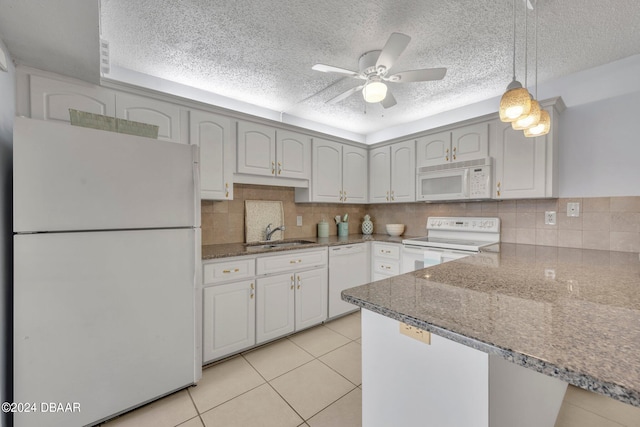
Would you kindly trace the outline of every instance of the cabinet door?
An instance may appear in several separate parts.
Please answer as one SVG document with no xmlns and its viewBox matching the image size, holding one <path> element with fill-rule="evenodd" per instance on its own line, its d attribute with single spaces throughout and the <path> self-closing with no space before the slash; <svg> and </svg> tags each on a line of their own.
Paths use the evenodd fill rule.
<svg viewBox="0 0 640 427">
<path fill-rule="evenodd" d="M 180 109 L 177 105 L 153 99 L 140 96 L 122 93 L 116 93 L 116 113 L 118 118 L 159 126 L 158 135 L 158 139 L 179 143 L 184 141 L 180 141 Z"/>
<path fill-rule="evenodd" d="M 368 203 L 368 154 L 366 149 L 344 145 L 343 150 L 342 179 L 343 202 L 350 203 Z"/>
<path fill-rule="evenodd" d="M 237 149 L 237 172 L 241 173 L 266 176 L 276 176 L 276 164 L 275 160 L 276 142 L 276 133 L 275 128 L 263 125 L 248 122 L 238 121 Z"/>
<path fill-rule="evenodd" d="M 319 269 L 302 272 L 295 275 L 296 284 L 295 301 L 295 323 L 297 331 L 316 325 L 326 320 L 328 308 L 327 303 L 328 287 L 327 268 Z"/>
<path fill-rule="evenodd" d="M 452 131 L 452 145 L 451 160 L 455 162 L 480 159 L 488 157 L 488 123 L 480 123 L 474 125 L 466 126 Z"/>
<path fill-rule="evenodd" d="M 190 143 L 200 146 L 200 170 L 201 198 L 209 200 L 233 200 L 232 170 L 233 142 L 231 134 L 232 126 L 231 119 L 210 113 L 193 110 L 190 113 Z"/>
<path fill-rule="evenodd" d="M 295 301 L 295 275 L 292 273 L 257 279 L 256 334 L 256 340 L 257 344 L 271 340 L 288 334 L 294 331 L 295 325 L 294 313 Z"/>
<path fill-rule="evenodd" d="M 391 200 L 390 192 L 391 172 L 390 151 L 390 147 L 380 147 L 369 151 L 369 203 L 385 203 Z"/>
<path fill-rule="evenodd" d="M 415 141 L 413 140 L 392 145 L 391 148 L 391 202 L 414 202 L 416 198 L 415 190 L 416 178 L 415 153 Z"/>
<path fill-rule="evenodd" d="M 255 298 L 254 281 L 244 281 L 204 288 L 203 362 L 214 360 L 255 345 Z"/>
<path fill-rule="evenodd" d="M 342 145 L 336 142 L 315 138 L 312 144 L 312 179 L 310 184 L 312 187 L 312 196 L 311 201 L 316 202 L 329 202 L 338 203 L 342 201 Z M 366 183 L 366 177 L 364 182 Z"/>
<path fill-rule="evenodd" d="M 46 120 L 52 120 L 70 122 L 69 108 L 86 112 L 115 117 L 115 93 L 107 89 L 86 84 L 76 84 L 34 75 L 31 75 L 29 79 L 31 118 Z"/>
<path fill-rule="evenodd" d="M 492 149 L 495 165 L 495 198 L 500 199 L 546 197 L 545 190 L 546 164 L 546 136 L 531 138 L 525 137 L 522 131 L 513 130 L 510 123 L 504 123 L 496 121 L 493 126 L 495 127 L 495 149 Z"/>
<path fill-rule="evenodd" d="M 302 179 L 309 179 L 311 176 L 311 138 L 305 135 L 282 130 L 277 130 L 276 134 L 277 138 L 276 143 L 276 156 L 277 176 L 282 177 Z"/>
<path fill-rule="evenodd" d="M 451 161 L 451 157 L 450 153 L 451 147 L 451 132 L 448 131 L 423 137 L 422 137 L 417 140 L 417 167 L 423 167 L 443 164 Z"/>
</svg>

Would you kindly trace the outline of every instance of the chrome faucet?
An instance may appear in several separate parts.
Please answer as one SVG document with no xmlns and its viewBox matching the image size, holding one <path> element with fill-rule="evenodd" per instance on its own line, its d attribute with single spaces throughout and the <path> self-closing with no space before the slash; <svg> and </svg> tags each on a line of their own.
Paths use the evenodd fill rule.
<svg viewBox="0 0 640 427">
<path fill-rule="evenodd" d="M 271 229 L 271 224 L 272 226 L 271 222 L 266 228 L 265 232 L 266 234 L 266 241 L 270 241 L 273 234 L 274 233 L 277 231 L 283 231 L 285 230 L 285 226 L 283 225 L 272 230 Z"/>
</svg>

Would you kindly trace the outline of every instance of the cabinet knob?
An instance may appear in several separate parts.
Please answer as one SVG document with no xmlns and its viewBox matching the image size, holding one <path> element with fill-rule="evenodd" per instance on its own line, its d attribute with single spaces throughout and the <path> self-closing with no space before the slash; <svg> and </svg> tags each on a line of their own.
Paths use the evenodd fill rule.
<svg viewBox="0 0 640 427">
<path fill-rule="evenodd" d="M 387 191 L 386 194 L 386 200 L 389 201 L 389 191 Z"/>
<path fill-rule="evenodd" d="M 395 199 L 395 195 L 393 189 L 391 192 L 391 200 L 394 201 Z"/>
<path fill-rule="evenodd" d="M 276 175 L 275 174 L 275 162 L 272 161 L 272 174 Z"/>
<path fill-rule="evenodd" d="M 499 181 L 497 184 L 497 196 L 501 196 L 500 195 L 501 191 L 500 193 L 501 184 Z"/>
<path fill-rule="evenodd" d="M 253 290 L 254 290 L 254 285 L 252 282 L 250 285 L 250 289 Z"/>
<path fill-rule="evenodd" d="M 449 161 L 449 157 L 447 155 L 445 158 L 446 161 Z"/>
<path fill-rule="evenodd" d="M 250 296 L 251 299 L 255 298 L 254 297 L 254 293 L 252 292 Z"/>
<path fill-rule="evenodd" d="M 279 176 L 282 172 L 282 166 L 281 162 L 278 162 L 278 174 Z"/>
</svg>

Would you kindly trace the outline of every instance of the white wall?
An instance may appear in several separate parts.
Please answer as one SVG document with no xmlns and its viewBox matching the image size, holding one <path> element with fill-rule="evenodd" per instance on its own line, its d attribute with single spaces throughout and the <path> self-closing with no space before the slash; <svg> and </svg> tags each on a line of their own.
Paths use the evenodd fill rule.
<svg viewBox="0 0 640 427">
<path fill-rule="evenodd" d="M 569 108 L 562 114 L 560 124 L 559 197 L 636 196 L 640 196 L 640 135 L 637 128 L 640 123 L 638 112 L 640 101 L 640 91 L 620 96 Z"/>
<path fill-rule="evenodd" d="M 12 385 L 10 381 L 12 371 L 9 367 L 12 338 L 12 329 L 10 323 L 11 316 L 12 274 L 11 270 L 12 262 L 12 226 L 11 222 L 12 208 L 12 183 L 11 176 L 13 133 L 13 125 L 15 114 L 15 93 L 16 89 L 14 65 L 8 61 L 8 72 L 0 72 L 0 207 L 0 331 L 2 342 L 0 346 L 0 402 L 11 401 L 11 390 Z M 8 416 L 2 412 L 0 416 L 0 426 L 8 426 Z M 1 39 L 0 46 L 9 60 L 10 56 Z"/>
</svg>

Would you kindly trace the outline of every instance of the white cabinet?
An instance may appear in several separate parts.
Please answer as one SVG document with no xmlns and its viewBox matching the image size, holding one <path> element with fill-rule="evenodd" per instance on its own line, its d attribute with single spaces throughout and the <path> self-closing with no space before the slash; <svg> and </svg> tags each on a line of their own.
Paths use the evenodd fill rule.
<svg viewBox="0 0 640 427">
<path fill-rule="evenodd" d="M 248 174 L 268 176 L 275 176 L 276 172 L 276 164 L 275 155 L 276 141 L 275 128 L 250 122 L 238 121 L 237 136 L 237 172 Z"/>
<path fill-rule="evenodd" d="M 237 172 L 241 174 L 247 174 L 282 178 L 309 179 L 310 175 L 311 155 L 311 142 L 310 137 L 290 131 L 280 130 L 269 126 L 248 122 L 238 121 L 237 152 Z"/>
<path fill-rule="evenodd" d="M 480 159 L 487 157 L 489 149 L 488 138 L 488 123 L 478 123 L 431 135 L 423 136 L 417 140 L 417 167 L 422 167 L 438 165 L 453 162 L 457 162 Z"/>
<path fill-rule="evenodd" d="M 240 257 L 221 261 L 203 263 L 203 359 L 205 363 L 254 346 L 256 342 L 255 329 L 256 300 L 255 263 L 255 257 Z"/>
<path fill-rule="evenodd" d="M 416 168 L 415 163 L 415 140 L 411 140 L 384 147 L 369 150 L 369 203 L 410 202 L 415 201 Z"/>
<path fill-rule="evenodd" d="M 491 124 L 491 140 L 490 153 L 494 160 L 494 199 L 550 198 L 558 197 L 558 152 L 557 133 L 559 112 L 565 107 L 559 99 L 557 104 L 544 105 L 551 117 L 552 128 L 547 135 L 531 138 L 525 137 L 522 131 L 513 130 L 510 123 L 506 123 L 496 120 Z"/>
<path fill-rule="evenodd" d="M 31 118 L 46 120 L 52 120 L 70 122 L 69 108 L 107 116 L 115 116 L 115 92 L 98 86 L 94 86 L 83 82 L 69 82 L 36 75 L 29 75 L 29 89 L 30 111 Z"/>
<path fill-rule="evenodd" d="M 124 93 L 116 93 L 116 116 L 123 119 L 159 126 L 158 135 L 158 139 L 179 143 L 187 141 L 181 141 L 181 119 L 180 108 L 178 105 L 141 96 Z"/>
<path fill-rule="evenodd" d="M 328 291 L 327 268 L 327 249 L 304 251 L 293 251 L 280 255 L 259 257 L 257 261 L 257 290 L 256 323 L 256 342 L 259 344 L 323 322 L 327 317 L 327 298 Z M 268 274 L 279 273 L 274 275 Z"/>
<path fill-rule="evenodd" d="M 207 200 L 233 200 L 233 178 L 234 140 L 232 134 L 232 122 L 229 118 L 206 112 L 195 110 L 190 110 L 189 135 L 190 143 L 200 146 L 200 174 L 201 198 Z"/>
<path fill-rule="evenodd" d="M 255 345 L 255 283 L 253 279 L 237 282 L 207 287 L 204 288 L 203 337 L 203 361 L 207 362 L 237 352 Z"/>
<path fill-rule="evenodd" d="M 276 130 L 276 162 L 277 176 L 285 178 L 305 179 L 308 180 L 311 174 L 311 138 L 308 136 L 289 131 L 281 130 Z"/>
<path fill-rule="evenodd" d="M 295 328 L 295 274 L 291 273 L 257 279 L 257 285 L 258 301 L 256 309 L 257 328 L 256 341 L 259 344 L 294 332 Z"/>
<path fill-rule="evenodd" d="M 368 153 L 366 149 L 343 144 L 318 138 L 314 138 L 312 145 L 312 176 L 309 189 L 296 189 L 296 202 L 320 202 L 343 203 L 368 203 L 367 186 L 368 180 Z"/>
<path fill-rule="evenodd" d="M 402 244 L 374 242 L 372 244 L 372 264 L 371 274 L 373 281 L 380 280 L 397 275 L 401 273 L 401 254 Z"/>
</svg>

